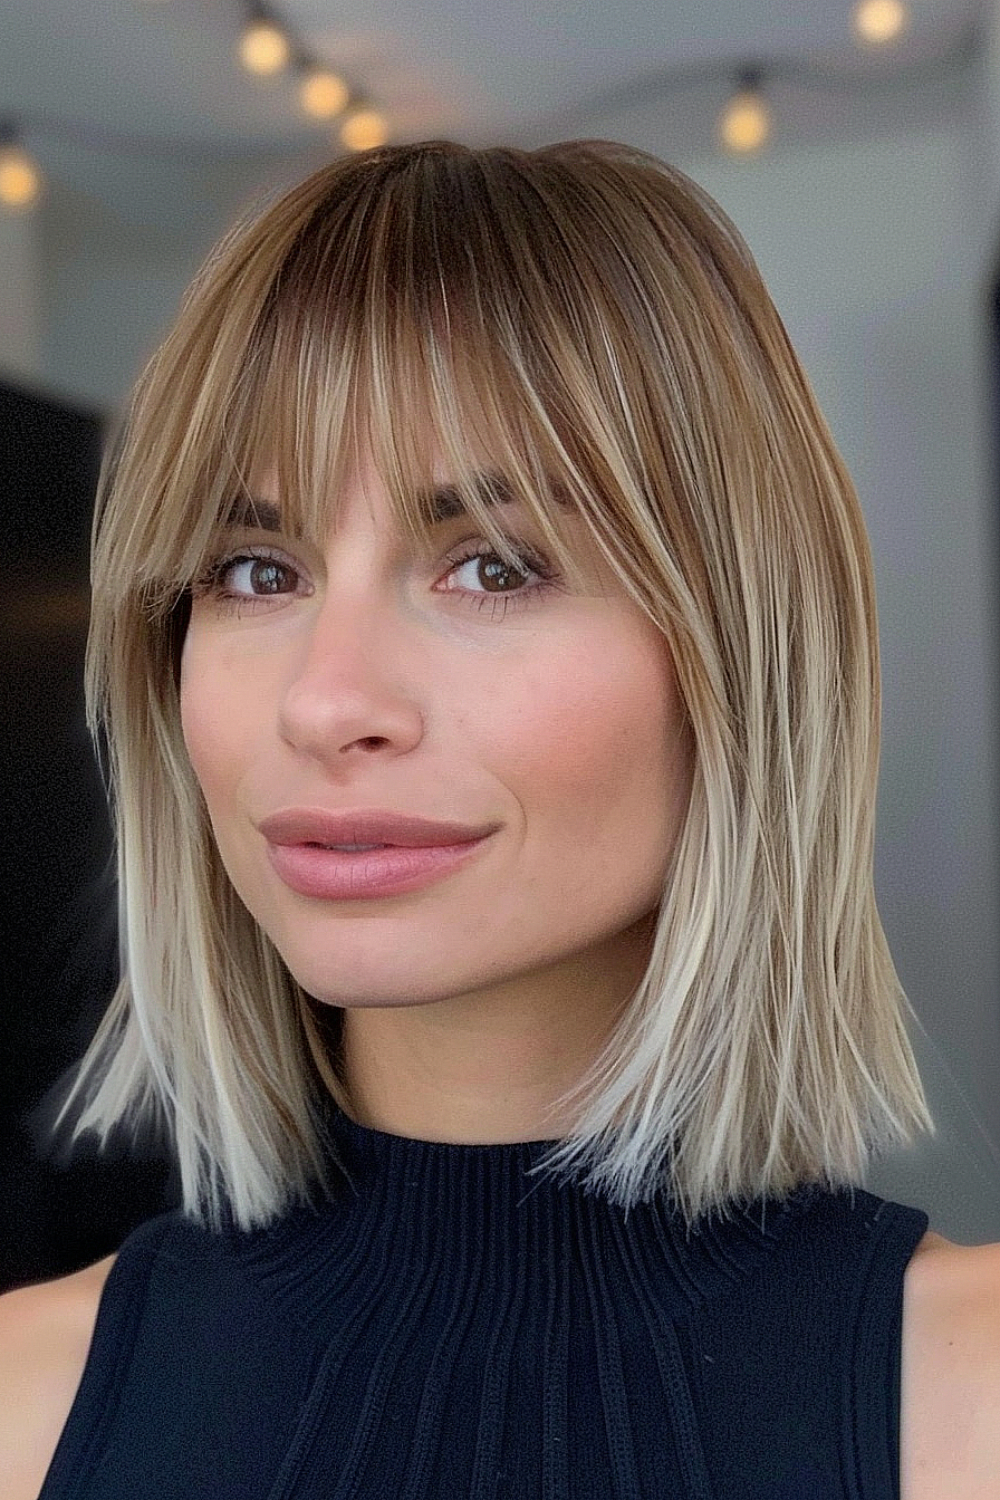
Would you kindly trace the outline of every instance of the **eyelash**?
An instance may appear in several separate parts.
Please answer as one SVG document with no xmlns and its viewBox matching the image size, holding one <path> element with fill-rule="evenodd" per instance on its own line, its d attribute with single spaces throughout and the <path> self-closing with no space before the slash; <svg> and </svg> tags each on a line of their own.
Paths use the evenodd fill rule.
<svg viewBox="0 0 1000 1500">
<path fill-rule="evenodd" d="M 227 592 L 222 587 L 223 578 L 236 565 L 260 560 L 273 562 L 292 574 L 298 570 L 281 555 L 266 548 L 248 547 L 213 560 L 192 588 L 196 597 L 213 596 L 219 610 L 224 613 L 253 613 L 281 595 L 246 595 Z M 557 574 L 547 561 L 523 547 L 516 548 L 516 555 L 526 566 L 525 570 L 537 574 L 541 582 L 507 594 L 477 594 L 467 590 L 446 590 L 442 592 L 459 594 L 462 601 L 480 613 L 487 602 L 504 604 L 500 619 L 504 618 L 511 603 L 517 609 L 526 607 L 556 587 Z M 474 558 L 493 557 L 502 562 L 499 553 L 483 538 L 482 544 L 474 548 L 464 543 L 464 549 L 445 558 L 448 565 L 446 576 Z"/>
</svg>

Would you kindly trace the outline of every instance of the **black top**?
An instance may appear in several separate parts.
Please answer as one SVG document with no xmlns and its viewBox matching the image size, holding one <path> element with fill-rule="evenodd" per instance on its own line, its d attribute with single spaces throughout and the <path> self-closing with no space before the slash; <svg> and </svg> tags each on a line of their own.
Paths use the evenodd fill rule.
<svg viewBox="0 0 1000 1500">
<path fill-rule="evenodd" d="M 900 1364 L 903 1274 L 928 1224 L 928 1214 L 857 1189 L 831 1192 L 814 1185 L 703 1221 L 689 1233 L 660 1197 L 625 1212 L 576 1184 L 526 1174 L 552 1143 L 449 1144 L 399 1137 L 354 1123 L 331 1101 L 329 1116 L 338 1155 L 348 1171 L 332 1201 L 295 1207 L 265 1230 L 210 1232 L 175 1211 L 147 1221 L 125 1241 L 104 1285 L 88 1362 L 38 1500 L 529 1500 L 899 1500 Z"/>
</svg>

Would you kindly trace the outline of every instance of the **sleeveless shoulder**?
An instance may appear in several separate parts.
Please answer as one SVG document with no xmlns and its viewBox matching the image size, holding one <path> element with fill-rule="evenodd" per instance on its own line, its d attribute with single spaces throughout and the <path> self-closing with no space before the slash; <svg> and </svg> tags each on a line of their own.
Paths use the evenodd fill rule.
<svg viewBox="0 0 1000 1500">
<path fill-rule="evenodd" d="M 122 1244 L 102 1290 L 89 1354 L 75 1398 L 37 1500 L 136 1500 L 140 1496 L 184 1496 L 188 1500 L 240 1500 L 256 1493 L 260 1476 L 288 1438 L 283 1425 L 295 1422 L 302 1398 L 295 1379 L 310 1380 L 313 1370 L 309 1332 L 290 1323 L 274 1324 L 274 1312 L 245 1263 L 247 1247 L 266 1247 L 271 1237 L 265 1229 L 241 1236 L 228 1216 L 222 1231 L 211 1231 L 177 1210 L 144 1222 Z M 213 1474 L 211 1489 L 206 1487 L 206 1466 Z"/>
<path fill-rule="evenodd" d="M 122 1243 L 102 1287 L 86 1363 L 72 1404 L 38 1498 L 42 1500 L 70 1474 L 88 1466 L 88 1456 L 100 1442 L 105 1425 L 112 1419 L 116 1397 L 147 1294 L 152 1268 L 165 1242 L 184 1222 L 178 1213 L 165 1213 L 141 1224 Z"/>
<path fill-rule="evenodd" d="M 924 1210 L 884 1199 L 857 1187 L 831 1192 L 817 1191 L 807 1210 L 794 1219 L 772 1255 L 716 1315 L 694 1328 L 694 1368 L 699 1386 L 698 1405 L 707 1418 L 727 1422 L 731 1440 L 713 1447 L 709 1461 L 715 1494 L 752 1500 L 899 1500 L 902 1316 L 905 1271 L 930 1222 Z"/>
<path fill-rule="evenodd" d="M 865 1237 L 853 1314 L 850 1361 L 845 1367 L 845 1424 L 849 1433 L 848 1460 L 854 1463 L 853 1481 L 862 1500 L 877 1500 L 882 1494 L 895 1498 L 900 1491 L 900 1418 L 904 1281 L 908 1265 L 930 1222 L 924 1210 L 887 1200 L 873 1199 L 869 1213 L 863 1221 Z"/>
</svg>

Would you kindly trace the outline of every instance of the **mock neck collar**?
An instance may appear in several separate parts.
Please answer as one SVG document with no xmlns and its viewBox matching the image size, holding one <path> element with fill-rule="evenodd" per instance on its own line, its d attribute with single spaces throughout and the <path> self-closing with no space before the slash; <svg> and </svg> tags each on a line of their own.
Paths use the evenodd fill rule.
<svg viewBox="0 0 1000 1500">
<path fill-rule="evenodd" d="M 447 1284 L 457 1287 L 516 1286 L 530 1279 L 538 1294 L 559 1296 L 581 1280 L 588 1287 L 631 1284 L 636 1276 L 655 1298 L 679 1312 L 700 1305 L 765 1271 L 770 1259 L 825 1190 L 817 1184 L 804 1185 L 782 1198 L 758 1198 L 688 1224 L 664 1187 L 627 1209 L 587 1182 L 587 1168 L 550 1167 L 544 1160 L 558 1141 L 538 1140 L 501 1143 L 448 1143 L 397 1135 L 357 1123 L 327 1094 L 318 1111 L 328 1154 L 329 1195 L 318 1190 L 260 1232 L 232 1233 L 239 1253 L 286 1303 L 290 1314 L 312 1324 L 339 1296 L 368 1299 L 378 1267 L 389 1267 L 401 1286 Z"/>
<path fill-rule="evenodd" d="M 614 1218 L 624 1225 L 634 1216 L 673 1239 L 709 1232 L 766 1243 L 785 1220 L 805 1210 L 823 1190 L 819 1184 L 805 1184 L 783 1198 L 761 1196 L 729 1207 L 725 1214 L 709 1214 L 688 1227 L 666 1188 L 659 1188 L 628 1210 L 611 1202 L 606 1194 L 586 1183 L 587 1169 L 550 1166 L 545 1160 L 560 1143 L 559 1138 L 493 1143 L 454 1143 L 400 1135 L 360 1123 L 349 1116 L 330 1095 L 323 1100 L 323 1119 L 343 1188 L 361 1213 L 366 1209 L 390 1217 L 401 1212 L 402 1201 L 416 1191 L 424 1203 L 433 1203 L 442 1223 L 478 1210 L 494 1223 L 520 1221 L 530 1203 L 532 1216 L 557 1213 Z"/>
</svg>

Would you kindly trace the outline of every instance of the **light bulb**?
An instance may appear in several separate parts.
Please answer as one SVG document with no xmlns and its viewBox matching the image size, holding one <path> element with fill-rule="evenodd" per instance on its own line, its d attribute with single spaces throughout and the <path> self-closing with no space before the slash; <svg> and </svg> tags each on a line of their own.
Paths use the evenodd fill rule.
<svg viewBox="0 0 1000 1500">
<path fill-rule="evenodd" d="M 306 76 L 300 87 L 300 101 L 305 112 L 317 119 L 330 119 L 339 114 L 348 103 L 349 93 L 347 85 L 339 76 L 325 69 L 315 69 Z"/>
<path fill-rule="evenodd" d="M 854 29 L 862 41 L 879 44 L 892 40 L 901 32 L 908 19 L 907 10 L 900 0 L 861 0 L 854 8 L 853 19 Z"/>
<path fill-rule="evenodd" d="M 757 150 L 770 135 L 770 117 L 766 106 L 760 95 L 755 90 L 745 90 L 735 94 L 727 104 L 720 118 L 719 131 L 722 142 L 729 151 L 744 153 Z"/>
<path fill-rule="evenodd" d="M 279 72 L 288 64 L 291 49 L 287 38 L 279 28 L 270 21 L 259 19 L 250 22 L 242 32 L 239 43 L 240 59 L 247 70 L 258 75 L 272 75 Z"/>
<path fill-rule="evenodd" d="M 39 196 L 41 189 L 40 175 L 31 158 L 18 146 L 0 147 L 0 202 L 8 209 L 22 209 L 31 206 Z"/>
<path fill-rule="evenodd" d="M 344 145 L 353 151 L 361 151 L 383 145 L 389 136 L 387 123 L 381 113 L 371 108 L 359 108 L 351 113 L 341 126 L 340 137 Z"/>
</svg>

